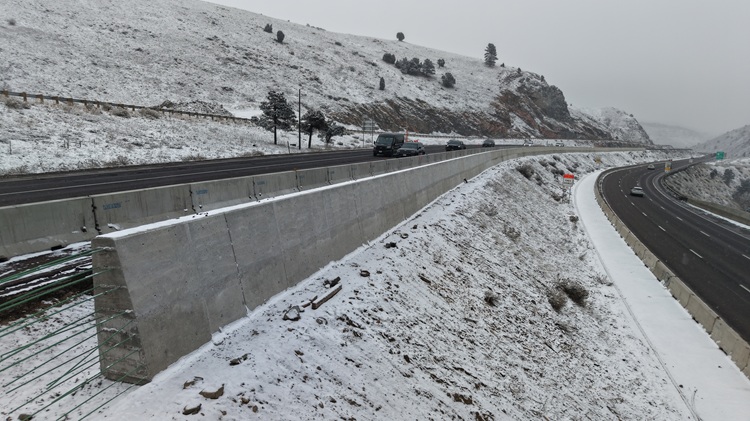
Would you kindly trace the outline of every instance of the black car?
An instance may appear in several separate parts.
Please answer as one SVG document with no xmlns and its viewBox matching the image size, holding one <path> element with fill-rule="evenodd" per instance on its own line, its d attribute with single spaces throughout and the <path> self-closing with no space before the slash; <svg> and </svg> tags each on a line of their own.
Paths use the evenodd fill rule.
<svg viewBox="0 0 750 421">
<path fill-rule="evenodd" d="M 421 142 L 406 142 L 395 152 L 394 156 L 401 157 L 423 155 L 427 154 L 426 153 L 424 146 Z"/>
<path fill-rule="evenodd" d="M 446 147 L 446 151 L 459 150 L 466 149 L 464 142 L 460 140 L 452 139 L 447 142 Z"/>
<path fill-rule="evenodd" d="M 386 156 L 393 156 L 396 151 L 401 147 L 405 140 L 405 135 L 400 133 L 384 133 L 378 135 L 378 137 L 374 143 L 373 152 L 373 156 L 383 155 Z"/>
<path fill-rule="evenodd" d="M 485 139 L 482 145 L 482 147 L 494 147 L 495 145 L 495 141 L 491 139 Z"/>
</svg>

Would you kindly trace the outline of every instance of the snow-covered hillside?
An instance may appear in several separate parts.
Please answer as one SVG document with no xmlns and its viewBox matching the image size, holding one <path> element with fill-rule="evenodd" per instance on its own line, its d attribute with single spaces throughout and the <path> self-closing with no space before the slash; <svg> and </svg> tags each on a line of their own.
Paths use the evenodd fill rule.
<svg viewBox="0 0 750 421">
<path fill-rule="evenodd" d="M 750 156 L 750 124 L 746 126 L 733 130 L 705 142 L 700 143 L 694 146 L 694 150 L 711 153 L 715 153 L 719 151 L 724 151 L 726 159 L 745 158 Z"/>
<path fill-rule="evenodd" d="M 0 23 L 0 53 L 8 59 L 3 65 L 0 83 L 2 89 L 153 106 L 169 101 L 205 101 L 219 104 L 238 114 L 256 111 L 270 89 L 281 91 L 292 101 L 301 89 L 303 114 L 309 108 L 319 109 L 353 127 L 367 114 L 384 128 L 434 132 L 492 135 L 503 137 L 586 137 L 643 140 L 642 136 L 599 130 L 609 126 L 570 117 L 561 90 L 547 84 L 543 76 L 514 67 L 500 56 L 497 67 L 488 67 L 480 60 L 397 41 L 334 33 L 316 27 L 299 25 L 240 10 L 193 0 L 176 3 L 164 0 L 122 2 L 90 0 L 71 1 L 11 0 L 0 3 L 0 15 L 8 18 Z M 446 62 L 432 77 L 406 75 L 382 59 L 386 52 L 400 58 Z M 441 86 L 441 76 L 449 72 L 456 78 L 455 89 Z M 43 137 L 62 136 L 66 133 L 38 134 Z M 277 42 L 277 31 L 284 32 L 283 42 Z M 381 76 L 385 82 L 385 90 L 378 89 Z M 2 140 L 14 137 L 0 132 Z M 267 24 L 273 28 L 270 33 L 263 30 Z"/>
</svg>

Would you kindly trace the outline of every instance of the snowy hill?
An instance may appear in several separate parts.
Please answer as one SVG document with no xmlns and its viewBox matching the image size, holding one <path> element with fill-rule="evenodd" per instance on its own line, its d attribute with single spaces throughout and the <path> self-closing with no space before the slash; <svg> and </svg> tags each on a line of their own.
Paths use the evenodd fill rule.
<svg viewBox="0 0 750 421">
<path fill-rule="evenodd" d="M 690 148 L 699 143 L 705 141 L 712 136 L 683 127 L 664 124 L 651 122 L 641 122 L 641 125 L 648 134 L 650 138 L 655 144 L 662 145 L 670 145 L 676 148 Z"/>
<path fill-rule="evenodd" d="M 543 76 L 502 63 L 490 68 L 480 60 L 401 42 L 327 32 L 321 28 L 299 25 L 240 10 L 193 0 L 181 2 L 136 0 L 126 3 L 90 0 L 72 1 L 13 0 L 0 4 L 0 15 L 8 18 L 0 23 L 1 52 L 8 59 L 4 65 L 0 89 L 155 106 L 165 102 L 203 101 L 219 104 L 238 115 L 255 113 L 269 90 L 278 90 L 294 101 L 301 89 L 303 111 L 314 108 L 350 127 L 358 127 L 364 118 L 373 118 L 382 129 L 504 137 L 610 139 L 646 142 L 648 138 L 634 119 L 624 126 L 610 127 L 609 111 L 597 116 L 583 116 L 568 109 L 562 90 L 547 84 Z M 444 68 L 436 65 L 435 75 L 419 76 L 405 74 L 382 58 L 387 53 L 419 62 L 445 60 Z M 448 72 L 456 78 L 455 88 L 445 88 L 439 81 Z M 277 31 L 284 32 L 283 42 L 277 42 Z M 385 83 L 385 90 L 378 89 L 381 76 Z M 268 24 L 272 32 L 263 31 Z"/>
<path fill-rule="evenodd" d="M 750 125 L 745 126 L 728 132 L 705 142 L 695 145 L 694 150 L 711 153 L 719 151 L 725 152 L 725 158 L 741 158 L 750 157 Z"/>
</svg>

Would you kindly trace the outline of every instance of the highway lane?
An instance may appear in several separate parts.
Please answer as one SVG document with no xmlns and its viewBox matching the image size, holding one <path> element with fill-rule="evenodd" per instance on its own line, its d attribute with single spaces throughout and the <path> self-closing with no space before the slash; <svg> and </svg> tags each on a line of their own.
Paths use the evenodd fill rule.
<svg viewBox="0 0 750 421">
<path fill-rule="evenodd" d="M 49 174 L 38 174 L 0 179 L 0 207 L 12 205 L 78 197 L 129 190 L 264 174 L 287 171 L 357 163 L 391 158 L 373 157 L 371 148 L 326 152 L 302 153 L 216 160 L 188 162 L 143 166 L 135 166 Z M 446 152 L 443 145 L 426 146 L 427 154 Z"/>
<path fill-rule="evenodd" d="M 647 170 L 645 165 L 623 169 L 610 174 L 603 181 L 604 196 L 620 218 L 638 238 L 711 308 L 746 340 L 750 343 L 750 231 L 693 207 L 672 197 L 660 184 L 660 179 L 665 176 L 663 164 L 658 164 L 656 170 Z M 645 193 L 644 197 L 630 196 L 630 187 L 641 184 Z M 687 165 L 685 161 L 672 163 L 674 169 Z"/>
</svg>

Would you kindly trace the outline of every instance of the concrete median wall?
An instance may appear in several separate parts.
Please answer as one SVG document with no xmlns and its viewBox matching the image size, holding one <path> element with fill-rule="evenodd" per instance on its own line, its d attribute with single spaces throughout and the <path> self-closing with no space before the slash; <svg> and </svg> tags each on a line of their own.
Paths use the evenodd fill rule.
<svg viewBox="0 0 750 421">
<path fill-rule="evenodd" d="M 614 227 L 636 254 L 651 271 L 657 279 L 667 287 L 671 294 L 706 331 L 716 343 L 732 360 L 745 375 L 750 379 L 750 345 L 745 341 L 732 329 L 698 296 L 647 248 L 643 244 L 624 224 L 616 215 L 602 196 L 600 189 L 601 185 L 601 179 L 607 175 L 606 171 L 596 184 L 595 196 L 604 213 L 609 216 Z"/>
<path fill-rule="evenodd" d="M 17 255 L 24 254 L 66 246 L 71 243 L 89 241 L 97 235 L 92 207 L 92 201 L 89 197 L 80 199 L 52 201 L 41 204 L 32 204 L 12 206 L 0 208 L 0 238 L 2 242 L 0 246 L 0 261 Z"/>
<path fill-rule="evenodd" d="M 252 178 L 247 177 L 236 178 L 204 182 L 191 183 L 189 187 L 191 192 L 192 204 L 192 208 L 196 213 L 249 202 L 255 200 L 253 182 Z"/>
<path fill-rule="evenodd" d="M 177 185 L 171 186 L 91 196 L 94 206 L 94 212 L 98 231 L 106 233 L 171 218 L 176 218 L 194 213 L 191 194 L 189 185 Z"/>
</svg>

